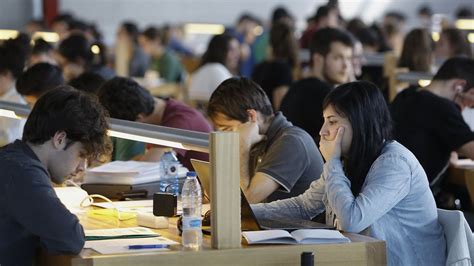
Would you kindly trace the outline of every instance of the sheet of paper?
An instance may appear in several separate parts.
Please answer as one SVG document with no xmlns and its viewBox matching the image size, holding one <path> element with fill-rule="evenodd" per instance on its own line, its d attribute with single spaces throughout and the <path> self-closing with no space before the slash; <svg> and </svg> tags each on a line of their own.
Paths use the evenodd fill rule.
<svg viewBox="0 0 474 266">
<path fill-rule="evenodd" d="M 86 230 L 84 231 L 87 238 L 88 237 L 112 237 L 133 236 L 139 235 L 142 236 L 159 236 L 159 234 L 155 232 L 148 228 L 142 227 L 132 227 L 128 228 L 120 228 L 106 229 Z"/>
<path fill-rule="evenodd" d="M 169 248 L 129 249 L 128 246 L 133 245 L 178 245 L 179 243 L 164 237 L 156 237 L 152 238 L 128 239 L 96 240 L 98 241 L 86 241 L 84 248 L 89 248 L 93 249 L 102 254 L 127 253 L 147 252 L 151 252 L 169 250 Z"/>
<path fill-rule="evenodd" d="M 454 164 L 455 166 L 464 167 L 474 168 L 474 161 L 470 159 L 458 159 Z"/>
<path fill-rule="evenodd" d="M 139 200 L 135 201 L 117 201 L 112 203 L 108 202 L 95 203 L 91 205 L 95 206 L 108 209 L 112 209 L 116 208 L 120 210 L 120 211 L 129 212 L 153 212 L 153 200 Z"/>
<path fill-rule="evenodd" d="M 60 200 L 70 212 L 76 214 L 85 212 L 85 209 L 81 208 L 80 205 L 83 200 L 87 197 L 88 197 L 88 193 L 86 191 L 76 187 L 55 187 L 54 189 L 56 194 Z"/>
</svg>

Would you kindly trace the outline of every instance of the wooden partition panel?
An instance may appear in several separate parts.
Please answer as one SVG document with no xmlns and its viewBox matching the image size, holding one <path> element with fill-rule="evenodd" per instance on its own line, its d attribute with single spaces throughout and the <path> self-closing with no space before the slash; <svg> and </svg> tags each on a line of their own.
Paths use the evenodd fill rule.
<svg viewBox="0 0 474 266">
<path fill-rule="evenodd" d="M 211 172 L 212 174 L 210 187 L 211 191 L 211 206 L 212 214 L 211 218 L 212 232 L 212 247 L 216 249 L 238 248 L 241 246 L 240 215 L 240 196 L 239 145 L 239 135 L 235 132 L 212 132 L 210 135 L 210 150 Z"/>
</svg>

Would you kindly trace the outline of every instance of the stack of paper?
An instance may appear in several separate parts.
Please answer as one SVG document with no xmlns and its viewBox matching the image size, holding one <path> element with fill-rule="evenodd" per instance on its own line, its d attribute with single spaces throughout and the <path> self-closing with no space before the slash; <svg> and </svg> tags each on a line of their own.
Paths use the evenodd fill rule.
<svg viewBox="0 0 474 266">
<path fill-rule="evenodd" d="M 163 175 L 162 169 L 159 162 L 122 161 L 112 161 L 114 162 L 107 163 L 95 168 L 87 169 L 85 174 L 84 183 L 93 184 L 115 184 L 132 185 L 141 184 L 159 181 Z M 182 166 L 178 168 L 178 177 L 185 177 L 187 170 L 186 168 Z"/>
</svg>

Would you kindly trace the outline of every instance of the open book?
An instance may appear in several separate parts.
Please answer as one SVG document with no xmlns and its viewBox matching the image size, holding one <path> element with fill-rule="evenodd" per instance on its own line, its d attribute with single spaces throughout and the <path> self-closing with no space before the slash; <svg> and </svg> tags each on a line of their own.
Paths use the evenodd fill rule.
<svg viewBox="0 0 474 266">
<path fill-rule="evenodd" d="M 271 230 L 255 231 L 251 231 L 241 232 L 249 244 L 308 244 L 331 243 L 346 243 L 351 241 L 342 235 L 339 231 L 335 230 L 319 229 L 301 229 L 293 231 L 290 233 L 284 230 Z"/>
</svg>

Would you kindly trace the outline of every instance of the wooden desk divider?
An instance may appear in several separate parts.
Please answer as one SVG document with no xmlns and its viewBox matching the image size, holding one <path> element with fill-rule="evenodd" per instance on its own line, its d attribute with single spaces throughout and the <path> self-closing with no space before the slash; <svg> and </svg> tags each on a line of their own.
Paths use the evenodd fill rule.
<svg viewBox="0 0 474 266">
<path fill-rule="evenodd" d="M 211 218 L 212 232 L 211 246 L 215 249 L 241 248 L 241 227 L 240 194 L 240 175 L 239 164 L 240 160 L 239 145 L 239 135 L 235 132 L 212 132 L 210 135 L 210 147 L 209 149 L 212 175 L 210 184 L 211 196 L 211 207 L 212 213 Z"/>
</svg>

